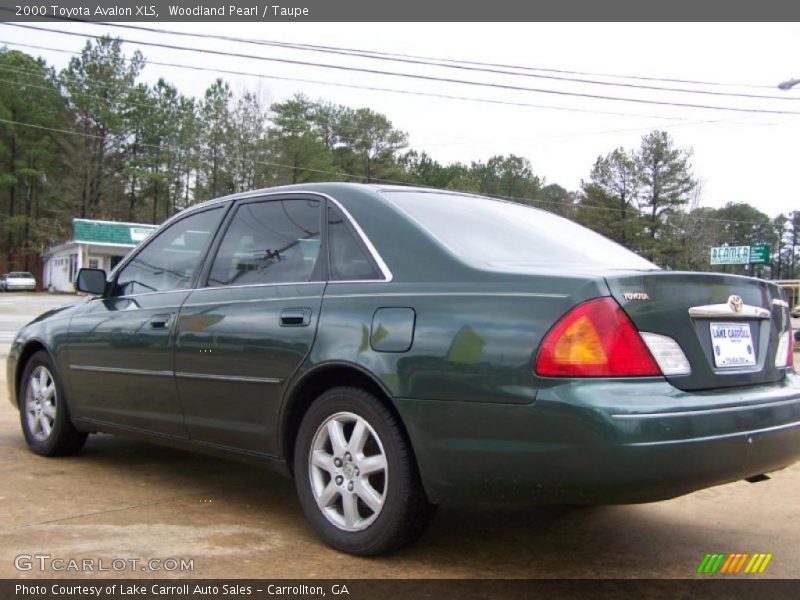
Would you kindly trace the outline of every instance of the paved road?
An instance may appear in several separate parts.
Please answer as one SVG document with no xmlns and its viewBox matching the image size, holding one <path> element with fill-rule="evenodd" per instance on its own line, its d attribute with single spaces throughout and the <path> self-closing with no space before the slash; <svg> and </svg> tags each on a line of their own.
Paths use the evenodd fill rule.
<svg viewBox="0 0 800 600">
<path fill-rule="evenodd" d="M 14 556 L 39 553 L 66 559 L 104 559 L 107 567 L 112 558 L 160 559 L 174 557 L 194 560 L 194 577 L 340 578 L 587 577 L 692 577 L 705 552 L 767 552 L 775 554 L 763 577 L 796 577 L 800 571 L 800 515 L 800 464 L 773 475 L 771 481 L 755 484 L 738 482 L 664 502 L 644 505 L 588 508 L 552 507 L 482 507 L 440 510 L 431 528 L 417 545 L 385 559 L 360 559 L 342 555 L 322 545 L 305 524 L 290 482 L 252 467 L 102 435 L 92 436 L 80 457 L 47 460 L 28 453 L 20 436 L 16 412 L 5 399 L 5 381 L 0 380 L 0 577 L 89 576 L 93 574 L 18 572 L 13 565 Z M 12 330 L 40 310 L 71 300 L 67 297 L 0 295 L 0 336 L 7 341 Z M 166 573 L 137 571 L 105 572 L 103 576 L 162 576 Z"/>
<path fill-rule="evenodd" d="M 0 357 L 5 358 L 8 346 L 19 329 L 38 315 L 52 308 L 77 301 L 78 297 L 70 295 L 37 293 L 0 293 Z"/>
</svg>

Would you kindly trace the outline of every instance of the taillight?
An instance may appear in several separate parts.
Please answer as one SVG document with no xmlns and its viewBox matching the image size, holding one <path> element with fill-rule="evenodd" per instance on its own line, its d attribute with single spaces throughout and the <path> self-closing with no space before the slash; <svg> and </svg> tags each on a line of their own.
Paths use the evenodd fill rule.
<svg viewBox="0 0 800 600">
<path fill-rule="evenodd" d="M 614 299 L 603 297 L 585 302 L 573 308 L 552 327 L 543 340 L 535 362 L 535 371 L 539 376 L 558 377 L 603 377 L 654 376 L 661 375 L 661 371 L 633 324 Z"/>
<path fill-rule="evenodd" d="M 775 366 L 779 368 L 790 367 L 793 365 L 793 334 L 790 319 L 788 325 L 788 330 L 784 332 L 780 335 L 775 361 Z"/>
</svg>

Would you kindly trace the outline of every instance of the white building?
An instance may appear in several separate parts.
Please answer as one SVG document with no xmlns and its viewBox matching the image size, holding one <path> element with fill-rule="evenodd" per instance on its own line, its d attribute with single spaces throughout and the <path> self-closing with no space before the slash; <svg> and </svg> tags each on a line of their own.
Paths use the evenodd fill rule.
<svg viewBox="0 0 800 600">
<path fill-rule="evenodd" d="M 75 276 L 80 268 L 97 268 L 109 271 L 135 247 L 155 230 L 158 226 L 146 224 L 118 222 L 82 219 L 72 219 L 73 235 L 71 240 L 47 250 L 43 257 L 43 289 L 51 291 L 73 292 Z"/>
</svg>

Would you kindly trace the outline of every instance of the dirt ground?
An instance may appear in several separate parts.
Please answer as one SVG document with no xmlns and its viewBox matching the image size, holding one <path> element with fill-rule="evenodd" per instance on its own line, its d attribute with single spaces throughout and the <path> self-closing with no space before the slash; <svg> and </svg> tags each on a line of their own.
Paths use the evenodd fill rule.
<svg viewBox="0 0 800 600">
<path fill-rule="evenodd" d="M 19 427 L 17 411 L 7 401 L 5 380 L 0 381 L 0 578 L 80 577 L 377 578 L 692 578 L 706 552 L 761 552 L 775 555 L 762 577 L 794 578 L 800 573 L 800 464 L 772 475 L 770 481 L 754 484 L 739 482 L 663 502 L 645 505 L 586 508 L 554 507 L 509 507 L 441 508 L 428 531 L 416 545 L 390 557 L 363 559 L 343 555 L 323 545 L 306 524 L 290 481 L 249 466 L 104 435 L 91 436 L 84 451 L 77 458 L 45 459 L 27 452 Z M 107 568 L 113 559 L 193 559 L 193 571 L 144 571 L 139 562 L 134 570 L 99 572 L 40 571 L 34 557 L 32 570 L 17 570 L 14 559 L 21 555 L 49 555 L 50 559 L 102 560 Z M 0 294 L 0 378 L 4 377 L 6 349 L 16 329 L 45 308 L 73 300 L 66 296 Z"/>
</svg>

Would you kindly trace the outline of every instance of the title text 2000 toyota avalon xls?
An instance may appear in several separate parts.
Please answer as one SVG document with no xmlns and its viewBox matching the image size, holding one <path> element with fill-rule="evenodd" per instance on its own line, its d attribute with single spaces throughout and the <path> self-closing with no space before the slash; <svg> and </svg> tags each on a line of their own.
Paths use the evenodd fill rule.
<svg viewBox="0 0 800 600">
<path fill-rule="evenodd" d="M 52 456 L 78 452 L 91 432 L 107 432 L 252 458 L 293 476 L 302 506 L 314 529 L 329 545 L 364 556 L 398 548 L 420 532 L 437 503 L 483 499 L 579 503 L 621 503 L 659 500 L 786 467 L 800 457 L 800 378 L 793 372 L 789 310 L 781 289 L 766 281 L 722 274 L 668 272 L 589 230 L 552 214 L 517 204 L 459 193 L 423 189 L 331 183 L 276 188 L 223 198 L 187 209 L 169 220 L 110 274 L 84 268 L 77 286 L 90 295 L 82 302 L 44 314 L 18 333 L 8 359 L 8 380 L 28 444 L 35 453 Z"/>
</svg>

